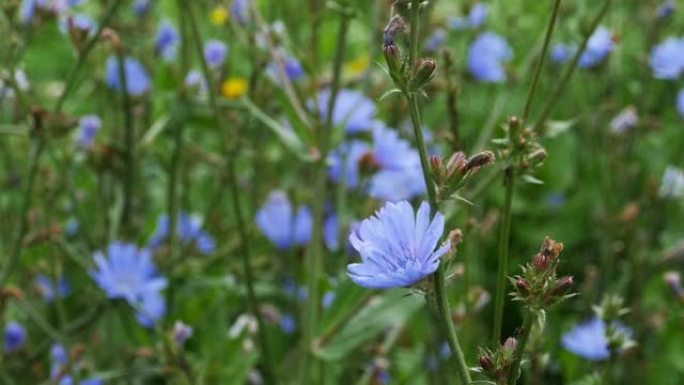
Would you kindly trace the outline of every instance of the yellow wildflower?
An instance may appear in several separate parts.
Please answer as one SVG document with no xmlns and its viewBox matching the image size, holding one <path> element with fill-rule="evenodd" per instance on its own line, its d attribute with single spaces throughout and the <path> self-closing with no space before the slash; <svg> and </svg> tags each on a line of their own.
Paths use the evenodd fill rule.
<svg viewBox="0 0 684 385">
<path fill-rule="evenodd" d="M 230 14 L 226 8 L 222 6 L 218 6 L 213 8 L 210 15 L 211 22 L 215 25 L 219 26 L 223 25 L 228 21 Z"/>
<path fill-rule="evenodd" d="M 248 85 L 247 81 L 243 78 L 230 78 L 222 83 L 221 90 L 222 95 L 233 100 L 242 96 L 246 93 L 248 89 Z"/>
<path fill-rule="evenodd" d="M 358 76 L 362 74 L 367 71 L 370 65 L 370 55 L 365 54 L 347 62 L 345 66 L 348 73 L 352 76 Z"/>
</svg>

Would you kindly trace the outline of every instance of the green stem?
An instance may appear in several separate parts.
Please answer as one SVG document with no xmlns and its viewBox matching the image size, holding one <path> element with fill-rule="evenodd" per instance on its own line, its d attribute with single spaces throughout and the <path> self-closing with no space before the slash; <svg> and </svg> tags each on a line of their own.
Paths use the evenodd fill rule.
<svg viewBox="0 0 684 385">
<path fill-rule="evenodd" d="M 510 166 L 504 171 L 505 195 L 505 200 L 501 223 L 499 242 L 499 254 L 497 278 L 497 286 L 495 300 L 495 310 L 493 340 L 493 346 L 500 344 L 502 328 L 506 286 L 507 286 L 506 278 L 506 274 L 508 270 L 509 258 L 510 236 L 512 212 L 511 214 L 515 177 L 515 171 L 514 166 Z"/>
<path fill-rule="evenodd" d="M 134 130 L 130 96 L 128 93 L 128 81 L 125 66 L 125 57 L 123 52 L 119 52 L 117 56 L 120 85 L 120 89 L 123 103 L 124 129 L 124 149 L 126 165 L 126 169 L 124 179 L 124 200 L 122 220 L 125 231 L 130 231 L 131 216 L 132 208 L 132 201 L 134 194 L 135 172 L 135 135 Z"/>
<path fill-rule="evenodd" d="M 519 372 L 522 359 L 531 331 L 534 321 L 534 314 L 529 308 L 526 312 L 523 323 L 522 331 L 518 339 L 517 345 L 513 357 L 513 362 L 508 383 L 510 385 L 515 385 L 517 382 Z"/>
<path fill-rule="evenodd" d="M 529 116 L 532 102 L 537 88 L 541 73 L 547 54 L 548 49 L 559 11 L 561 0 L 555 0 L 551 18 L 550 18 L 545 37 L 540 58 L 539 59 L 527 99 L 525 105 L 522 121 L 526 122 Z"/>
<path fill-rule="evenodd" d="M 316 167 L 315 173 L 316 177 L 314 212 L 314 230 L 312 243 L 307 256 L 307 264 L 309 268 L 307 276 L 307 287 L 309 296 L 306 308 L 306 324 L 303 341 L 304 347 L 301 368 L 302 380 L 310 379 L 311 367 L 311 357 L 310 352 L 315 336 L 318 332 L 318 326 L 321 300 L 320 291 L 320 285 L 325 248 L 323 231 L 325 218 L 325 206 L 328 196 L 327 176 L 328 170 L 327 160 L 330 148 L 330 140 L 333 127 L 333 113 L 339 91 L 343 64 L 345 59 L 347 36 L 351 15 L 344 3 L 340 15 L 336 50 L 333 65 L 333 76 L 330 88 L 330 97 L 326 109 L 326 119 L 324 123 L 319 125 L 318 145 L 320 154 Z"/>
<path fill-rule="evenodd" d="M 548 100 L 540 116 L 534 126 L 534 131 L 543 134 L 545 130 L 545 124 L 568 83 L 575 71 L 578 65 L 582 55 L 587 47 L 588 41 L 600 23 L 610 6 L 611 0 L 605 0 L 599 12 L 593 20 L 589 29 L 585 35 L 581 45 L 577 51 L 570 64 Z"/>
<path fill-rule="evenodd" d="M 240 252 L 245 275 L 245 283 L 247 291 L 247 297 L 248 307 L 256 319 L 258 327 L 258 339 L 262 355 L 264 381 L 268 384 L 276 384 L 274 368 L 271 358 L 266 333 L 266 326 L 262 315 L 259 309 L 258 299 L 254 287 L 254 275 L 251 264 L 251 257 L 247 227 L 244 217 L 243 206 L 240 200 L 240 187 L 237 180 L 236 163 L 237 156 L 235 144 L 228 147 L 227 158 L 229 187 L 240 244 Z M 209 89 L 209 100 L 214 116 L 221 126 L 228 127 L 237 127 L 232 124 L 227 124 L 218 104 L 211 85 L 211 74 L 202 50 L 202 40 L 191 3 L 185 2 L 187 12 L 183 13 L 188 17 L 194 43 L 201 66 L 204 79 Z M 238 131 L 234 130 L 231 134 L 233 139 L 237 138 Z"/>
<path fill-rule="evenodd" d="M 471 383 L 469 371 L 454 325 L 446 288 L 445 275 L 445 263 L 441 262 L 437 270 L 434 274 L 434 288 L 438 315 L 445 335 L 456 360 L 456 368 L 461 382 L 466 385 Z M 429 162 L 421 124 L 420 111 L 416 95 L 405 92 L 404 94 L 408 101 L 414 133 L 418 147 L 424 179 L 431 211 L 431 218 L 436 215 L 438 208 L 436 191 L 431 177 L 432 173 Z M 411 43 L 409 63 L 414 63 L 418 53 L 419 11 L 420 0 L 412 0 L 411 7 L 411 34 L 410 39 Z"/>
</svg>

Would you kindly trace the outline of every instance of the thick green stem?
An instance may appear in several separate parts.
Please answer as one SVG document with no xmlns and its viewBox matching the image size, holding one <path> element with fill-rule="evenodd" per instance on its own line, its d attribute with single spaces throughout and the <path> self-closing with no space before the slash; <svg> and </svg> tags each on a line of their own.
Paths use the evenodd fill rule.
<svg viewBox="0 0 684 385">
<path fill-rule="evenodd" d="M 563 93 L 569 81 L 572 77 L 586 48 L 590 38 L 599 25 L 610 5 L 611 0 L 605 0 L 599 12 L 593 20 L 589 29 L 585 35 L 581 45 L 577 51 L 570 64 L 563 75 L 560 81 L 549 98 L 540 116 L 534 126 L 534 131 L 542 134 L 546 131 L 544 125 L 549 117 L 560 97 Z"/>
<path fill-rule="evenodd" d="M 232 200 L 233 212 L 240 241 L 240 254 L 245 275 L 245 284 L 247 291 L 247 297 L 248 307 L 256 319 L 258 327 L 258 339 L 261 351 L 263 363 L 263 375 L 266 384 L 277 384 L 273 365 L 270 354 L 264 319 L 259 309 L 258 299 L 254 287 L 254 275 L 251 264 L 251 255 L 249 243 L 249 237 L 243 211 L 243 205 L 240 200 L 240 187 L 238 183 L 236 168 L 237 153 L 235 144 L 228 146 L 226 163 L 228 168 L 229 190 Z M 214 95 L 214 89 L 211 85 L 211 74 L 203 52 L 201 36 L 191 3 L 185 2 L 186 8 L 185 14 L 190 24 L 193 40 L 201 66 L 204 79 L 209 89 L 209 101 L 215 118 L 222 127 L 237 127 L 227 124 Z M 235 129 L 231 133 L 233 144 L 237 137 L 238 133 Z"/>
<path fill-rule="evenodd" d="M 548 49 L 559 11 L 561 0 L 555 0 L 551 18 L 550 19 L 546 32 L 541 54 L 535 72 L 528 96 L 525 104 L 522 122 L 526 122 L 529 117 L 532 102 L 537 88 L 541 73 L 547 54 Z"/>
<path fill-rule="evenodd" d="M 135 146 L 136 148 L 134 126 L 130 96 L 128 93 L 128 81 L 125 66 L 125 58 L 123 52 L 119 52 L 117 56 L 120 87 L 122 98 L 122 110 L 124 118 L 124 149 L 126 168 L 124 179 L 124 201 L 122 217 L 123 226 L 126 232 L 130 230 L 132 207 L 132 202 L 134 195 L 135 171 Z"/>
<path fill-rule="evenodd" d="M 314 338 L 318 331 L 319 314 L 321 305 L 320 284 L 325 246 L 323 233 L 325 217 L 325 207 L 328 197 L 327 175 L 328 171 L 328 165 L 327 160 L 330 148 L 330 139 L 333 128 L 333 120 L 334 110 L 340 85 L 342 70 L 345 58 L 347 35 L 351 15 L 347 9 L 343 8 L 340 13 L 336 52 L 333 64 L 333 76 L 330 88 L 330 95 L 326 109 L 326 119 L 324 124 L 319 124 L 318 147 L 320 155 L 315 171 L 316 177 L 314 212 L 314 230 L 312 244 L 307 256 L 308 271 L 307 276 L 307 287 L 309 295 L 306 310 L 306 327 L 304 328 L 302 369 L 302 381 L 309 378 L 311 370 L 311 358 L 310 353 Z"/>
<path fill-rule="evenodd" d="M 523 356 L 531 331 L 535 318 L 534 314 L 531 310 L 527 309 L 524 319 L 521 333 L 518 339 L 517 345 L 513 357 L 513 362 L 508 383 L 510 385 L 514 385 L 517 383 L 518 375 Z"/>
<path fill-rule="evenodd" d="M 506 277 L 509 261 L 510 234 L 512 213 L 511 214 L 515 177 L 515 171 L 514 166 L 510 165 L 504 172 L 505 194 L 505 202 L 501 221 L 500 234 L 498 243 L 499 247 L 499 254 L 497 278 L 497 284 L 495 300 L 495 310 L 493 340 L 493 345 L 496 346 L 500 343 L 501 337 L 506 287 L 507 286 Z"/>
<path fill-rule="evenodd" d="M 441 262 L 437 270 L 434 274 L 434 291 L 438 315 L 446 338 L 456 360 L 456 369 L 462 383 L 466 385 L 471 383 L 469 371 L 454 325 L 446 288 L 445 271 L 445 263 Z M 431 217 L 437 214 L 438 207 L 436 190 L 432 180 L 432 173 L 423 134 L 419 107 L 416 95 L 403 92 L 408 101 L 415 138 L 419 153 L 431 211 Z M 411 4 L 411 34 L 410 38 L 411 42 L 409 64 L 414 63 L 418 53 L 419 11 L 420 0 L 413 0 Z"/>
</svg>

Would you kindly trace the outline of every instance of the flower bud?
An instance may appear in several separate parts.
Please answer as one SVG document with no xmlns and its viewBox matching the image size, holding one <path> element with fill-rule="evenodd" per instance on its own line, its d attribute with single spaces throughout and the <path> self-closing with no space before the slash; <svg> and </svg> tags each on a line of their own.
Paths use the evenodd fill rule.
<svg viewBox="0 0 684 385">
<path fill-rule="evenodd" d="M 394 78 L 401 74 L 402 64 L 401 54 L 398 46 L 392 43 L 384 46 L 383 50 L 386 62 L 387 63 L 390 75 Z"/>
<path fill-rule="evenodd" d="M 481 167 L 494 163 L 495 159 L 495 155 L 490 151 L 485 151 L 475 155 L 469 160 L 465 166 L 465 171 L 475 170 Z"/>
<path fill-rule="evenodd" d="M 463 240 L 463 234 L 461 229 L 457 228 L 456 228 L 449 233 L 448 238 L 450 242 L 452 252 L 455 252 L 457 247 Z"/>
<path fill-rule="evenodd" d="M 550 294 L 554 296 L 558 296 L 559 297 L 565 295 L 570 289 L 574 284 L 574 280 L 572 276 L 566 276 L 559 279 L 551 290 Z"/>
<path fill-rule="evenodd" d="M 465 169 L 467 161 L 464 153 L 459 151 L 453 154 L 450 158 L 448 162 L 446 167 L 447 171 L 447 175 L 450 179 L 450 177 L 455 174 L 459 174 Z"/>
<path fill-rule="evenodd" d="M 409 89 L 413 90 L 417 90 L 423 87 L 432 80 L 436 71 L 436 63 L 434 59 L 421 59 L 418 63 L 415 70 L 412 78 L 409 85 Z"/>
<path fill-rule="evenodd" d="M 397 34 L 403 32 L 405 29 L 405 25 L 404 20 L 398 15 L 392 18 L 388 23 L 383 31 L 383 38 L 385 47 L 395 44 L 395 38 Z"/>
<path fill-rule="evenodd" d="M 529 161 L 532 166 L 538 166 L 542 164 L 547 157 L 548 155 L 545 149 L 538 149 L 530 154 L 528 158 Z"/>
<path fill-rule="evenodd" d="M 515 351 L 518 345 L 518 343 L 517 339 L 513 337 L 508 337 L 510 338 L 507 338 L 503 345 L 503 349 L 506 351 L 511 352 Z"/>
<path fill-rule="evenodd" d="M 520 278 L 516 280 L 515 285 L 519 293 L 525 296 L 529 295 L 531 291 L 531 286 L 529 282 L 525 279 L 524 278 Z"/>
<path fill-rule="evenodd" d="M 432 172 L 432 177 L 435 182 L 438 186 L 442 186 L 445 181 L 445 171 L 443 167 L 443 160 L 441 156 L 437 155 L 433 155 L 430 159 L 431 168 Z"/>
<path fill-rule="evenodd" d="M 482 354 L 479 359 L 480 365 L 485 372 L 491 372 L 495 370 L 495 364 L 491 357 L 487 354 Z"/>
<path fill-rule="evenodd" d="M 532 263 L 536 270 L 540 272 L 544 272 L 548 269 L 550 265 L 550 261 L 548 256 L 543 253 L 537 253 L 533 258 L 533 259 Z"/>
</svg>

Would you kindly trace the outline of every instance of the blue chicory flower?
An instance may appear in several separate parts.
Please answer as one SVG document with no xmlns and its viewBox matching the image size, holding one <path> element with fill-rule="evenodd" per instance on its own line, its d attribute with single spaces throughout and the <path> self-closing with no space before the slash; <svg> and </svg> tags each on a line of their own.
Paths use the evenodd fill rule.
<svg viewBox="0 0 684 385">
<path fill-rule="evenodd" d="M 666 0 L 657 8 L 656 13 L 657 18 L 662 19 L 664 19 L 672 15 L 676 10 L 676 4 L 674 0 Z"/>
<path fill-rule="evenodd" d="M 85 380 L 82 380 L 79 385 L 103 385 L 104 383 L 105 382 L 101 379 L 96 377 L 88 379 Z"/>
<path fill-rule="evenodd" d="M 484 32 L 478 36 L 469 48 L 468 59 L 468 66 L 471 74 L 479 81 L 496 83 L 506 81 L 506 76 L 505 69 L 503 64 L 511 59 L 513 55 L 512 50 L 504 38 L 492 32 Z"/>
<path fill-rule="evenodd" d="M 67 365 L 69 358 L 69 354 L 64 345 L 60 343 L 57 343 L 52 346 L 50 350 L 50 357 L 53 365 L 57 365 L 62 366 Z"/>
<path fill-rule="evenodd" d="M 358 187 L 360 183 L 360 162 L 363 157 L 370 152 L 370 147 L 367 143 L 357 140 L 343 143 L 335 150 L 331 154 L 330 159 L 329 176 L 335 182 L 340 183 L 344 180 L 345 185 L 352 188 Z"/>
<path fill-rule="evenodd" d="M 655 47 L 652 51 L 650 57 L 650 64 L 655 78 L 664 79 L 677 79 L 684 71 L 684 38 L 670 37 Z"/>
<path fill-rule="evenodd" d="M 202 221 L 197 217 L 180 212 L 176 226 L 178 237 L 182 243 L 187 245 L 194 244 L 201 253 L 206 255 L 214 252 L 216 244 L 213 237 L 202 228 Z M 149 243 L 150 248 L 157 249 L 168 239 L 170 231 L 170 219 L 168 214 L 164 214 L 158 217 L 156 231 L 151 237 Z"/>
<path fill-rule="evenodd" d="M 608 343 L 606 335 L 606 325 L 604 321 L 597 317 L 595 317 L 590 320 L 576 326 L 570 331 L 564 334 L 562 338 L 562 344 L 565 349 L 587 360 L 596 361 L 604 360 L 610 357 L 610 352 L 608 348 Z M 618 324 L 617 327 L 618 331 L 626 335 L 630 335 L 631 331 L 627 328 Z"/>
<path fill-rule="evenodd" d="M 217 40 L 210 40 L 204 43 L 204 56 L 207 63 L 211 68 L 218 68 L 223 65 L 227 56 L 229 51 L 227 46 L 221 41 Z"/>
<path fill-rule="evenodd" d="M 108 246 L 106 255 L 99 251 L 94 254 L 94 260 L 98 269 L 91 271 L 91 276 L 105 293 L 112 299 L 119 298 L 124 299 L 137 309 L 137 320 L 145 327 L 150 327 L 165 314 L 165 302 L 161 292 L 168 285 L 167 278 L 159 276 L 150 251 L 146 249 L 139 249 L 133 244 L 114 242 Z"/>
<path fill-rule="evenodd" d="M 290 335 L 294 333 L 296 331 L 297 327 L 297 322 L 295 318 L 292 314 L 286 313 L 287 314 L 282 314 L 280 318 L 280 326 L 282 331 L 286 334 Z"/>
<path fill-rule="evenodd" d="M 328 291 L 323 295 L 322 300 L 322 305 L 324 309 L 326 309 L 330 307 L 334 301 L 334 300 L 336 296 L 334 292 L 332 291 Z"/>
<path fill-rule="evenodd" d="M 375 123 L 376 109 L 375 102 L 358 91 L 347 89 L 343 89 L 338 92 L 333 109 L 332 123 L 336 126 L 345 125 L 347 133 L 355 133 L 367 131 L 371 129 Z M 327 110 L 330 97 L 330 90 L 326 89 L 321 91 L 318 96 L 318 107 L 323 120 L 327 119 Z"/>
<path fill-rule="evenodd" d="M 27 340 L 27 332 L 25 328 L 20 324 L 14 321 L 12 321 L 6 325 L 4 333 L 4 353 L 10 354 L 16 352 L 22 348 L 25 344 Z"/>
<path fill-rule="evenodd" d="M 80 118 L 79 122 L 79 126 L 80 130 L 78 135 L 77 142 L 79 146 L 85 149 L 92 149 L 95 142 L 95 138 L 97 134 L 100 130 L 102 126 L 102 122 L 98 115 L 87 115 Z"/>
<path fill-rule="evenodd" d="M 402 170 L 381 170 L 371 178 L 368 194 L 374 198 L 390 202 L 396 202 L 414 198 L 425 194 L 426 188 L 424 177 L 420 167 L 415 167 Z"/>
<path fill-rule="evenodd" d="M 159 26 L 156 37 L 156 42 L 155 47 L 157 52 L 164 60 L 169 61 L 173 60 L 176 56 L 180 38 L 178 31 L 169 21 L 165 20 Z"/>
<path fill-rule="evenodd" d="M 174 339 L 178 345 L 184 345 L 187 340 L 193 335 L 194 331 L 192 327 L 188 325 L 181 321 L 176 321 L 173 328 L 173 335 Z"/>
<path fill-rule="evenodd" d="M 552 62 L 558 64 L 562 64 L 568 61 L 576 53 L 578 49 L 576 45 L 558 43 L 554 45 L 551 49 L 550 53 L 550 57 Z"/>
<path fill-rule="evenodd" d="M 437 212 L 431 221 L 430 216 L 430 209 L 426 201 L 422 203 L 417 213 L 407 201 L 388 203 L 373 216 L 363 221 L 358 230 L 349 235 L 349 239 L 352 245 L 360 254 L 362 262 L 348 265 L 348 274 L 355 283 L 371 289 L 382 289 L 409 286 L 431 274 L 438 268 L 441 257 L 450 250 L 450 241 L 445 242 L 442 246 L 435 250 L 444 230 L 445 218 L 441 213 Z"/>
<path fill-rule="evenodd" d="M 77 30 L 88 32 L 94 31 L 98 25 L 91 16 L 81 13 L 70 15 L 70 16 L 60 18 L 59 23 L 59 28 L 61 32 L 66 33 L 69 31 L 69 28 L 73 28 Z"/>
<path fill-rule="evenodd" d="M 261 207 L 256 216 L 256 223 L 264 235 L 279 249 L 287 249 L 296 246 L 303 246 L 308 244 L 311 239 L 313 228 L 313 219 L 310 209 L 306 206 L 302 206 L 295 212 L 291 203 L 285 193 L 279 190 L 270 193 L 266 203 Z"/>
<path fill-rule="evenodd" d="M 609 125 L 612 133 L 617 134 L 623 134 L 633 128 L 637 126 L 639 122 L 639 118 L 637 110 L 634 106 L 628 106 L 619 112 L 611 121 Z"/>
<path fill-rule="evenodd" d="M 36 276 L 34 283 L 36 287 L 47 303 L 53 302 L 56 299 L 66 297 L 70 291 L 70 287 L 68 282 L 64 278 L 60 279 L 58 283 L 54 280 L 46 275 L 40 274 Z"/>
<path fill-rule="evenodd" d="M 470 27 L 474 29 L 478 28 L 484 24 L 486 20 L 488 13 L 488 9 L 487 5 L 481 2 L 476 2 L 472 7 L 468 16 L 468 20 Z"/>
<path fill-rule="evenodd" d="M 594 32 L 589 39 L 585 50 L 580 57 L 579 66 L 586 69 L 595 67 L 602 63 L 614 49 L 614 43 L 612 34 L 605 26 L 599 26 Z"/>
<path fill-rule="evenodd" d="M 337 251 L 339 248 L 339 219 L 335 213 L 331 213 L 326 217 L 324 224 L 324 239 L 326 247 L 331 251 Z"/>
<path fill-rule="evenodd" d="M 43 7 L 47 4 L 47 0 L 23 0 L 21 5 L 20 14 L 20 19 L 22 23 L 26 24 L 30 23 L 33 19 L 35 12 L 38 7 Z"/>
<path fill-rule="evenodd" d="M 234 0 L 232 5 L 230 9 L 231 15 L 241 24 L 246 24 L 249 20 L 249 14 L 250 0 Z"/>
<path fill-rule="evenodd" d="M 136 16 L 141 17 L 147 14 L 149 10 L 150 6 L 150 0 L 135 0 L 135 1 L 132 6 L 133 11 Z"/>
<path fill-rule="evenodd" d="M 140 96 L 149 91 L 151 87 L 151 81 L 145 67 L 136 59 L 127 56 L 124 60 L 124 71 L 126 78 L 126 86 L 128 94 L 134 96 Z M 114 56 L 110 56 L 107 61 L 107 83 L 110 88 L 121 92 L 121 82 L 119 74 L 119 64 L 118 59 Z"/>
<path fill-rule="evenodd" d="M 447 32 L 442 28 L 438 28 L 431 34 L 426 43 L 425 48 L 426 52 L 433 53 L 437 52 L 444 44 L 447 38 Z"/>
<path fill-rule="evenodd" d="M 305 73 L 301 63 L 298 59 L 286 54 L 282 54 L 281 58 L 285 74 L 290 81 L 295 81 L 303 77 Z M 268 66 L 267 73 L 275 82 L 280 83 L 280 74 L 278 68 L 278 64 L 274 61 Z"/>
</svg>

